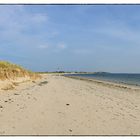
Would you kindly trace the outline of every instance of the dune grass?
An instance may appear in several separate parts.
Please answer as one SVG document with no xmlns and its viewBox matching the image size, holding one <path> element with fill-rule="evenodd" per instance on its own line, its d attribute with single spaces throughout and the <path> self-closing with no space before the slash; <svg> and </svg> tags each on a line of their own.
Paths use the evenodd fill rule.
<svg viewBox="0 0 140 140">
<path fill-rule="evenodd" d="M 41 76 L 38 76 L 40 75 L 31 71 L 27 70 L 20 66 L 6 61 L 0 61 L 0 78 L 1 80 L 10 79 L 14 79 L 18 77 L 25 77 L 27 76 L 31 78 L 31 79 L 35 79 Z"/>
</svg>

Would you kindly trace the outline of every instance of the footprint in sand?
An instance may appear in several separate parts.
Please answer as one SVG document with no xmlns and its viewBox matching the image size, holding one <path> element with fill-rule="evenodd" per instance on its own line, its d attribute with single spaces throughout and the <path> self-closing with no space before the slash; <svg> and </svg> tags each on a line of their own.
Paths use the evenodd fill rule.
<svg viewBox="0 0 140 140">
<path fill-rule="evenodd" d="M 118 114 L 112 114 L 116 116 L 121 116 Z"/>
<path fill-rule="evenodd" d="M 11 100 L 13 99 L 9 99 L 4 101 L 6 103 L 10 103 L 15 102 Z"/>
<path fill-rule="evenodd" d="M 0 105 L 0 109 L 3 109 L 3 106 Z"/>
<path fill-rule="evenodd" d="M 11 99 L 8 99 L 9 103 L 15 102 Z"/>
<path fill-rule="evenodd" d="M 58 114 L 65 115 L 65 113 L 63 112 L 58 112 Z"/>
<path fill-rule="evenodd" d="M 15 129 L 15 126 L 12 126 L 13 129 Z"/>
<path fill-rule="evenodd" d="M 137 117 L 131 114 L 128 115 L 132 117 L 132 118 L 136 118 Z"/>
<path fill-rule="evenodd" d="M 27 95 L 30 95 L 28 92 Z"/>
<path fill-rule="evenodd" d="M 0 134 L 5 134 L 5 131 L 0 131 Z"/>
<path fill-rule="evenodd" d="M 32 98 L 36 101 L 38 100 L 34 97 Z"/>
<path fill-rule="evenodd" d="M 120 108 L 120 110 L 125 110 L 122 108 Z"/>
<path fill-rule="evenodd" d="M 14 95 L 18 95 L 20 94 L 14 93 Z"/>
</svg>

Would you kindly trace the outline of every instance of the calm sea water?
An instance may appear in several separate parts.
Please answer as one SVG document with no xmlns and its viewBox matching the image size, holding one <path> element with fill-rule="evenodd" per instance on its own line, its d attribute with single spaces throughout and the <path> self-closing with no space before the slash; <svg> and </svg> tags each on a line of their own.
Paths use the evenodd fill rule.
<svg viewBox="0 0 140 140">
<path fill-rule="evenodd" d="M 121 83 L 127 84 L 140 86 L 140 74 L 130 74 L 118 73 L 120 74 L 116 73 L 97 73 L 95 74 L 69 74 L 66 76 L 76 76 L 81 77 L 88 78 L 92 79 L 91 78 L 99 80 L 103 80 L 112 82 Z"/>
</svg>

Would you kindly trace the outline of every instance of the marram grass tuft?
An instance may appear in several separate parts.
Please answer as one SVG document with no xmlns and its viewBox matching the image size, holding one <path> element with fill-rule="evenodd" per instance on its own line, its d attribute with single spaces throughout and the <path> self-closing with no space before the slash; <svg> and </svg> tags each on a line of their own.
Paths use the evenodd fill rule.
<svg viewBox="0 0 140 140">
<path fill-rule="evenodd" d="M 25 77 L 27 76 L 34 80 L 35 79 L 40 77 L 40 75 L 38 74 L 25 69 L 18 65 L 5 61 L 0 61 L 0 80 L 13 79 L 17 78 L 18 77 Z"/>
</svg>

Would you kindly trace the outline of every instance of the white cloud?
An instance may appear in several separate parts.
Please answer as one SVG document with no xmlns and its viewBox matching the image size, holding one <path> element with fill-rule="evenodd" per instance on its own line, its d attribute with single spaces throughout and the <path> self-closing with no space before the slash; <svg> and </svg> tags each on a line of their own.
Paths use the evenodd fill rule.
<svg viewBox="0 0 140 140">
<path fill-rule="evenodd" d="M 66 45 L 65 43 L 53 43 L 53 44 L 49 42 L 45 43 L 40 45 L 39 44 L 37 48 L 42 49 L 49 49 L 49 52 L 56 52 L 56 53 L 60 52 L 68 47 Z"/>
<path fill-rule="evenodd" d="M 86 49 L 81 49 L 83 48 L 74 50 L 74 53 L 77 54 L 83 55 L 87 54 L 91 54 L 92 52 L 92 50 Z"/>
<path fill-rule="evenodd" d="M 36 12 L 31 11 L 26 7 L 28 6 L 17 5 L 13 5 L 7 6 L 9 5 L 3 6 L 5 5 L 0 5 L 0 39 L 1 37 L 0 41 L 1 45 L 0 48 L 4 48 L 3 47 L 2 43 L 6 44 L 5 46 L 9 45 L 10 44 L 14 49 L 14 47 L 19 48 L 26 51 L 31 52 L 33 49 L 38 48 L 47 48 L 50 46 L 45 42 L 45 38 L 49 37 L 50 35 L 47 29 L 48 17 L 49 16 L 45 13 L 42 13 L 39 11 L 35 13 Z M 45 36 L 48 35 L 47 37 Z"/>
<path fill-rule="evenodd" d="M 57 31 L 52 31 L 51 36 L 52 37 L 58 36 L 59 34 L 59 32 Z"/>
<path fill-rule="evenodd" d="M 67 47 L 65 43 L 59 43 L 58 46 L 59 49 L 66 49 Z"/>
<path fill-rule="evenodd" d="M 122 21 L 117 21 L 119 22 L 115 22 L 118 24 L 113 23 L 115 24 L 108 24 L 101 27 L 93 30 L 93 32 L 102 36 L 102 35 L 106 37 L 107 38 L 113 38 L 120 41 L 126 41 L 124 42 L 132 43 L 136 45 L 140 45 L 140 43 L 139 38 L 140 34 L 139 30 L 137 30 L 133 27 L 128 25 L 127 23 L 123 23 Z M 111 20 L 110 22 L 112 23 Z"/>
<path fill-rule="evenodd" d="M 29 20 L 36 23 L 42 23 L 47 21 L 48 20 L 48 16 L 45 14 L 32 14 L 34 15 L 29 15 L 30 19 Z"/>
<path fill-rule="evenodd" d="M 18 6 L 2 6 L 1 4 L 0 9 L 0 28 L 2 28 L 2 33 L 1 31 L 0 36 L 4 36 L 2 35 L 6 33 L 6 36 L 9 32 L 10 33 L 9 36 L 13 37 L 16 32 L 16 36 L 18 32 L 18 38 L 20 33 L 21 38 L 22 36 L 23 38 L 25 33 L 26 35 L 26 31 L 30 31 L 28 30 L 33 29 L 36 31 L 36 29 L 41 27 L 46 24 L 48 20 L 48 16 L 46 14 L 38 13 L 27 12 L 27 11 L 24 6 L 16 5 Z M 23 33 L 24 31 L 24 34 Z"/>
<path fill-rule="evenodd" d="M 49 45 L 45 44 L 43 45 L 39 45 L 38 48 L 44 49 L 48 49 L 49 47 Z"/>
</svg>

